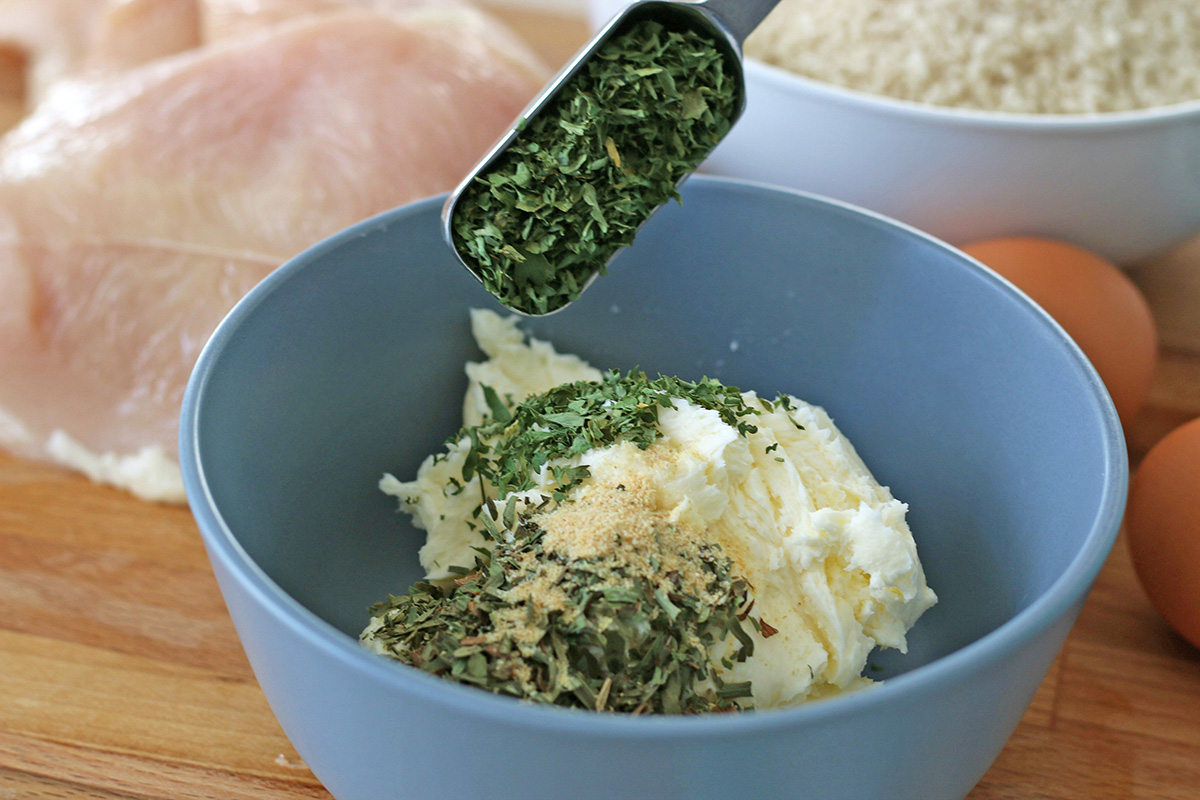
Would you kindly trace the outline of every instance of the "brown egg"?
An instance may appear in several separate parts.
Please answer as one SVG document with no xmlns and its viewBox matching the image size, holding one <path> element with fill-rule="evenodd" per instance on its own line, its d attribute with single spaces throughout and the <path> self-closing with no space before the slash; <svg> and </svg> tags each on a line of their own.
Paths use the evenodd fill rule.
<svg viewBox="0 0 1200 800">
<path fill-rule="evenodd" d="M 1137 286 L 1124 272 L 1099 255 L 1067 243 L 1035 237 L 1003 237 L 976 242 L 960 248 L 1014 283 L 1050 314 L 1076 342 L 1095 367 L 1110 393 L 1123 425 L 1128 426 L 1137 415 L 1149 391 L 1157 360 L 1158 338 L 1150 308 Z"/>
<path fill-rule="evenodd" d="M 1126 535 L 1136 573 L 1152 604 L 1174 629 L 1196 646 L 1200 648 L 1200 419 L 1196 419 L 1171 432 L 1151 449 L 1136 470 L 1131 485 L 1125 520 Z"/>
</svg>

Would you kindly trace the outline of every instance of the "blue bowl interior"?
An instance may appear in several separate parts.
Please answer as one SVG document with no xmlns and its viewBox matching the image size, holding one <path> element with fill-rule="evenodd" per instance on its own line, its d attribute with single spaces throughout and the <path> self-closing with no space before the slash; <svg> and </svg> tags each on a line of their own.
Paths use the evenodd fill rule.
<svg viewBox="0 0 1200 800">
<path fill-rule="evenodd" d="M 1123 455 L 1115 414 L 1093 371 L 1049 319 L 994 275 L 936 241 L 883 219 L 804 195 L 698 176 L 684 186 L 682 206 L 664 208 L 578 302 L 556 316 L 525 320 L 524 328 L 597 365 L 698 378 L 705 375 L 770 396 L 782 390 L 826 407 L 877 477 L 905 502 L 929 581 L 941 600 L 910 633 L 910 654 L 876 653 L 874 676 L 891 676 L 921 666 L 988 634 L 1037 599 L 1066 570 L 1099 523 L 1115 530 L 1111 496 Z M 251 559 L 300 604 L 350 637 L 367 621 L 367 607 L 421 577 L 415 553 L 424 537 L 375 485 L 384 471 L 405 479 L 460 426 L 465 360 L 480 358 L 469 333 L 468 308 L 500 308 L 447 251 L 439 232 L 437 199 L 389 212 L 306 252 L 267 280 L 238 307 L 213 338 L 189 389 L 196 441 L 183 441 L 184 460 L 192 457 L 219 517 Z"/>
</svg>

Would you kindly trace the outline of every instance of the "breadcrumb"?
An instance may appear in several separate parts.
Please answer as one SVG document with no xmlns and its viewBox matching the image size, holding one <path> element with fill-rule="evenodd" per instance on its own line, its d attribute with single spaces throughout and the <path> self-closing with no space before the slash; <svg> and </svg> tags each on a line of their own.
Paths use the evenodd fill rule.
<svg viewBox="0 0 1200 800">
<path fill-rule="evenodd" d="M 1200 99 L 1200 3 L 1190 0 L 783 0 L 745 44 L 746 55 L 807 77 L 867 93 L 940 106 L 1020 113 L 1083 114 L 1137 110 Z"/>
</svg>

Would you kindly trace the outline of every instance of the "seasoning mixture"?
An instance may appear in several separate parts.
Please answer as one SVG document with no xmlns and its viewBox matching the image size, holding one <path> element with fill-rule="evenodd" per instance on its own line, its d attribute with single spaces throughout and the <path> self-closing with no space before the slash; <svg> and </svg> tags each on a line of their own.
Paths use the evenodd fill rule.
<svg viewBox="0 0 1200 800">
<path fill-rule="evenodd" d="M 657 22 L 643 21 L 614 36 L 559 93 L 558 99 L 533 119 L 489 170 L 464 190 L 451 221 L 453 244 L 491 293 L 509 308 L 529 314 L 549 313 L 577 298 L 593 274 L 605 274 L 607 262 L 618 249 L 631 243 L 639 226 L 659 207 L 677 195 L 677 182 L 694 170 L 729 130 L 739 91 L 729 64 L 714 43 L 693 31 L 667 30 Z"/>
<path fill-rule="evenodd" d="M 643 478 L 595 486 L 577 493 L 572 502 L 545 513 L 519 514 L 502 522 L 484 514 L 486 538 L 495 544 L 490 556 L 479 556 L 448 591 L 428 582 L 371 609 L 376 618 L 367 634 L 385 653 L 418 668 L 499 693 L 539 702 L 621 712 L 695 713 L 734 709 L 733 699 L 750 696 L 750 682 L 725 683 L 713 659 L 713 649 L 731 636 L 740 644 L 722 662 L 726 668 L 752 654 L 754 645 L 741 623 L 753 624 L 745 581 L 730 574 L 732 562 L 698 532 L 674 523 L 652 503 L 652 488 Z"/>
<path fill-rule="evenodd" d="M 877 483 L 824 411 L 785 394 L 772 401 L 707 379 L 696 382 L 598 370 L 537 340 L 526 341 L 512 319 L 474 311 L 472 327 L 489 360 L 467 366 L 471 383 L 464 406 L 464 427 L 406 483 L 386 475 L 380 483 L 429 535 L 420 555 L 427 579 L 375 606 L 361 640 L 373 650 L 443 677 L 527 700 L 589 709 L 631 712 L 694 713 L 788 705 L 870 684 L 861 673 L 876 645 L 906 649 L 906 632 L 937 597 L 928 589 L 902 504 Z"/>
<path fill-rule="evenodd" d="M 1200 99 L 1200 4 L 1190 0 L 783 0 L 744 44 L 746 55 L 811 78 L 865 92 L 936 105 L 1009 112 L 1066 114 L 1126 111 Z"/>
</svg>

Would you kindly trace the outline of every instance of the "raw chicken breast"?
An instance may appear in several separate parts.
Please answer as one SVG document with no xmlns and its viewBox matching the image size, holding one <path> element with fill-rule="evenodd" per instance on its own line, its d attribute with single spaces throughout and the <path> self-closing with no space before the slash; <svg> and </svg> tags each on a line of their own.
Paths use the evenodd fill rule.
<svg viewBox="0 0 1200 800">
<path fill-rule="evenodd" d="M 468 0 L 193 0 L 201 4 L 203 37 L 206 42 L 255 34 L 267 26 L 283 23 L 305 16 L 355 8 L 375 10 L 387 13 L 405 12 L 422 7 L 447 9 L 470 7 Z"/>
<path fill-rule="evenodd" d="M 9 51 L 20 55 L 20 60 L 13 59 L 9 67 L 21 69 L 27 99 L 33 102 L 44 94 L 48 87 L 65 76 L 76 73 L 84 59 L 98 20 L 110 0 L 0 0 L 0 41 Z"/>
<path fill-rule="evenodd" d="M 21 88 L 15 104 L 21 114 L 36 105 L 58 81 L 94 70 L 107 71 L 123 69 L 200 45 L 199 0 L 0 0 L 0 45 L 6 56 L 0 63 L 0 73 L 5 84 Z"/>
<path fill-rule="evenodd" d="M 196 0 L 108 0 L 91 35 L 88 51 L 84 55 L 81 69 L 113 71 L 125 69 L 143 64 L 158 58 L 196 47 L 201 44 L 201 12 Z"/>
<path fill-rule="evenodd" d="M 0 132 L 14 125 L 62 79 L 116 72 L 217 40 L 257 34 L 274 25 L 305 16 L 352 9 L 372 9 L 387 12 L 402 12 L 421 7 L 469 8 L 469 0 L 0 0 Z"/>
<path fill-rule="evenodd" d="M 461 8 L 400 15 L 358 10 L 317 16 L 157 60 L 105 80 L 62 82 L 27 120 L 0 140 L 0 444 L 26 457 L 57 459 L 149 498 L 182 500 L 175 457 L 178 413 L 183 388 L 199 349 L 233 303 L 280 263 L 309 245 L 369 215 L 452 188 L 549 77 L 533 55 L 478 12 Z M 163 463 L 176 471 L 163 483 Z"/>
</svg>

